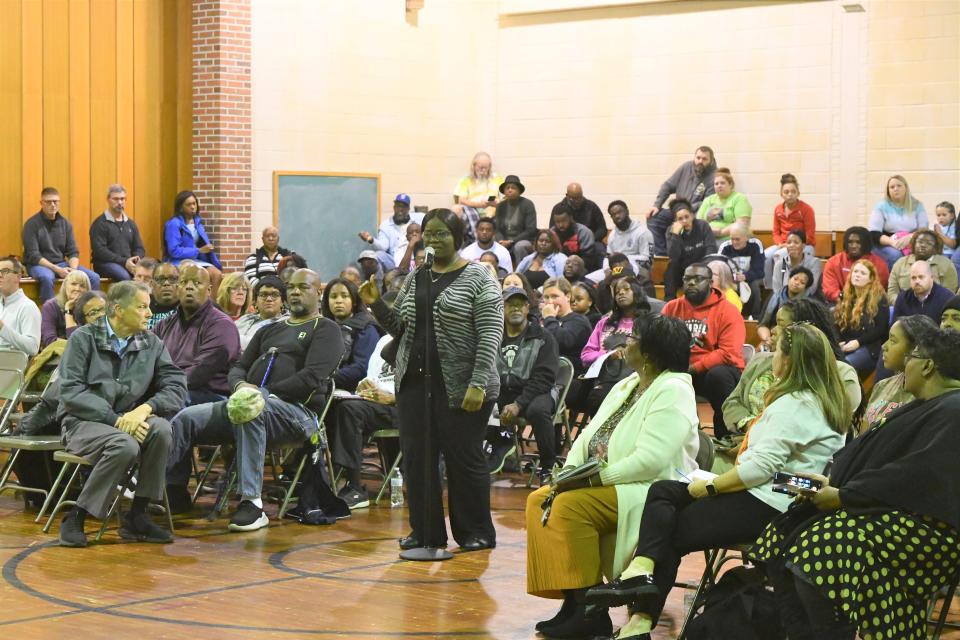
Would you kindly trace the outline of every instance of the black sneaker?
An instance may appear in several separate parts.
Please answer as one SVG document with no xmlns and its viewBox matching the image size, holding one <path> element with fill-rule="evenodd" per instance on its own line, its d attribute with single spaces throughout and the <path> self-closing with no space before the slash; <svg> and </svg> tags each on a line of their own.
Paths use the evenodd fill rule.
<svg viewBox="0 0 960 640">
<path fill-rule="evenodd" d="M 248 500 L 242 500 L 231 520 L 228 526 L 228 530 L 238 532 L 253 531 L 264 527 L 269 524 L 269 520 L 261 507 L 258 507 Z"/>
<path fill-rule="evenodd" d="M 515 452 L 516 448 L 510 440 L 493 442 L 487 459 L 488 465 L 488 471 L 491 475 L 498 473 L 503 469 L 506 459 Z"/>
<path fill-rule="evenodd" d="M 369 507 L 370 502 L 367 490 L 363 486 L 359 489 L 355 488 L 348 484 L 342 488 L 338 494 L 338 497 L 343 500 L 351 510 L 359 509 Z"/>
<path fill-rule="evenodd" d="M 174 538 L 172 533 L 160 527 L 152 521 L 146 513 L 140 513 L 128 512 L 123 516 L 119 534 L 121 538 L 128 540 L 161 544 L 172 543 Z"/>
<path fill-rule="evenodd" d="M 59 531 L 59 545 L 66 547 L 86 547 L 88 543 L 87 538 L 84 532 L 83 522 L 75 512 L 71 511 L 63 518 Z"/>
</svg>

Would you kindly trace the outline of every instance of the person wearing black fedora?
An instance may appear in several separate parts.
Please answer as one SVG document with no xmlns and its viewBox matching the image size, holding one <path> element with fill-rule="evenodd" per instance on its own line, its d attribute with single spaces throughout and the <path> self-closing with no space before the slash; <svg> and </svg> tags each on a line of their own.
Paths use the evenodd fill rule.
<svg viewBox="0 0 960 640">
<path fill-rule="evenodd" d="M 521 196 L 526 189 L 517 175 L 508 175 L 498 189 L 506 197 L 497 206 L 495 215 L 496 229 L 496 240 L 503 246 L 512 252 L 514 264 L 519 264 L 526 256 L 533 252 L 533 242 L 536 236 L 537 228 L 536 210 L 533 202 Z"/>
</svg>

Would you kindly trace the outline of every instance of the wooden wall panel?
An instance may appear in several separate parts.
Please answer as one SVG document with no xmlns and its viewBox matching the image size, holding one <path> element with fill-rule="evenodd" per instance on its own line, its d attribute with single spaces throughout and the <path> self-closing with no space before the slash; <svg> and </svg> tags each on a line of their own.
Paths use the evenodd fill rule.
<svg viewBox="0 0 960 640">
<path fill-rule="evenodd" d="M 22 102 L 21 121 L 21 148 L 22 165 L 21 169 L 22 199 L 20 211 L 22 220 L 39 209 L 38 195 L 43 185 L 43 8 L 41 0 L 23 0 L 21 14 L 22 18 L 21 63 Z M 19 232 L 16 237 L 19 242 Z"/>
<path fill-rule="evenodd" d="M 0 254 L 19 253 L 22 201 L 22 168 L 21 145 L 22 130 L 21 115 L 22 104 L 21 57 L 22 52 L 21 35 L 21 8 L 19 2 L 3 2 L 4 17 L 0 21 L 0 141 L 0 228 Z"/>
<path fill-rule="evenodd" d="M 0 0 L 0 175 L 0 254 L 22 253 L 20 235 L 21 221 L 39 210 L 39 191 L 47 184 L 60 189 L 64 213 L 72 220 L 84 265 L 90 263 L 88 229 L 92 219 L 103 212 L 107 185 L 120 181 L 128 188 L 128 211 L 138 222 L 149 254 L 160 256 L 162 223 L 178 190 L 191 187 L 192 76 L 191 44 L 192 10 L 191 0 Z"/>
<path fill-rule="evenodd" d="M 70 26 L 69 43 L 70 66 L 69 75 L 70 140 L 69 149 L 70 175 L 70 190 L 61 196 L 64 208 L 74 226 L 77 245 L 88 267 L 90 244 L 88 231 L 91 220 L 91 132 L 90 15 L 90 0 L 70 0 L 69 22 Z"/>
</svg>

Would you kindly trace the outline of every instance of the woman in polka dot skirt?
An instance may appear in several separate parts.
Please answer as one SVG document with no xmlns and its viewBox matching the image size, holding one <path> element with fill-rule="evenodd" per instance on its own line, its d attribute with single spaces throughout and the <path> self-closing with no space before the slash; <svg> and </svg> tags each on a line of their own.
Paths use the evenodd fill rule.
<svg viewBox="0 0 960 640">
<path fill-rule="evenodd" d="M 925 639 L 926 599 L 949 582 L 960 566 L 960 475 L 955 472 L 960 450 L 960 332 L 939 331 L 919 339 L 915 350 L 906 358 L 904 386 L 918 399 L 895 410 L 838 453 L 830 479 L 818 475 L 825 487 L 808 498 L 799 498 L 792 508 L 766 528 L 752 554 L 757 561 L 764 562 L 775 589 L 783 625 L 790 639 L 853 639 L 857 631 L 865 640 Z"/>
</svg>

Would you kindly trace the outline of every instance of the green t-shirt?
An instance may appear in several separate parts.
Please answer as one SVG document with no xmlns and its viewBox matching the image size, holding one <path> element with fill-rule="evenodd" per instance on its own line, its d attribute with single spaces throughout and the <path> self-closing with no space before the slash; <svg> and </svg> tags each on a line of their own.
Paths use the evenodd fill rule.
<svg viewBox="0 0 960 640">
<path fill-rule="evenodd" d="M 718 244 L 728 239 L 728 236 L 719 234 L 720 230 L 732 224 L 739 218 L 750 218 L 752 214 L 752 208 L 746 197 L 742 194 L 734 191 L 729 195 L 725 201 L 721 201 L 720 197 L 716 194 L 709 195 L 703 202 L 697 214 L 698 218 L 707 220 L 707 213 L 712 209 L 720 206 L 723 210 L 723 217 L 709 222 L 715 234 Z"/>
</svg>

